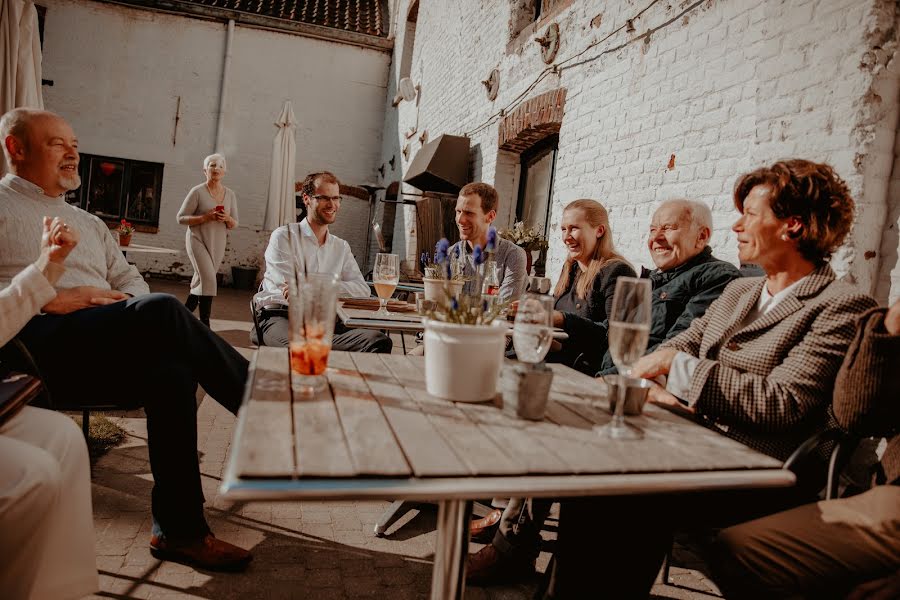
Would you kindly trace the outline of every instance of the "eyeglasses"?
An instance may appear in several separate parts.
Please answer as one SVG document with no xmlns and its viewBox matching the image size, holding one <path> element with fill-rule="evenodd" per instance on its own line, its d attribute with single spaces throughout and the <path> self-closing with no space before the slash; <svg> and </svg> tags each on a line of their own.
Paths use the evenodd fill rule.
<svg viewBox="0 0 900 600">
<path fill-rule="evenodd" d="M 311 197 L 318 201 L 323 201 L 340 202 L 342 196 L 329 196 L 317 194 Z"/>
</svg>

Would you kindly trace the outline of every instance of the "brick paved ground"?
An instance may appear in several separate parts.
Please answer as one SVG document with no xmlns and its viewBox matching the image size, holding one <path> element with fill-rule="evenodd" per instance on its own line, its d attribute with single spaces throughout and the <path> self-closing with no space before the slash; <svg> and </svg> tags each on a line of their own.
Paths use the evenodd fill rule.
<svg viewBox="0 0 900 600">
<path fill-rule="evenodd" d="M 130 434 L 125 443 L 101 458 L 93 469 L 93 491 L 97 556 L 101 585 L 100 597 L 129 598 L 306 598 L 320 600 L 378 597 L 393 600 L 427 598 L 435 539 L 435 509 L 427 507 L 407 515 L 385 540 L 374 537 L 371 529 L 388 502 L 321 502 L 228 504 L 219 497 L 218 490 L 231 439 L 235 417 L 207 396 L 199 407 L 199 449 L 210 524 L 219 537 L 253 550 L 255 557 L 247 572 L 240 574 L 215 574 L 154 559 L 147 548 L 150 534 L 149 502 L 151 482 L 146 444 L 146 427 L 142 412 L 116 413 L 112 418 Z M 247 333 L 251 326 L 248 313 L 249 293 L 224 288 L 213 307 L 213 328 L 242 351 L 250 355 Z M 656 585 L 653 593 L 656 598 L 710 598 L 717 590 L 699 570 L 675 567 L 672 574 L 677 583 L 699 591 L 692 591 L 672 586 Z M 467 600 L 523 600 L 533 597 L 536 580 L 521 585 L 467 590 Z M 150 283 L 154 291 L 166 291 L 183 298 L 188 293 L 186 284 L 155 280 Z M 702 563 L 682 548 L 675 555 L 681 565 L 702 568 Z M 545 531 L 545 550 L 552 550 L 555 522 L 552 517 Z M 542 552 L 537 570 L 545 570 L 550 553 Z"/>
</svg>

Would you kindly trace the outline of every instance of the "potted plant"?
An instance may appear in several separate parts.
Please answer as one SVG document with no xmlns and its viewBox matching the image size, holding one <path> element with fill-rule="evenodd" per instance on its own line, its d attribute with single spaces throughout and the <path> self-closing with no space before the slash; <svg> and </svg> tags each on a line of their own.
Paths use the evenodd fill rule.
<svg viewBox="0 0 900 600">
<path fill-rule="evenodd" d="M 133 225 L 125 219 L 122 219 L 116 228 L 119 238 L 119 246 L 129 246 L 133 234 L 135 230 Z"/>
<path fill-rule="evenodd" d="M 541 251 L 541 258 L 548 247 L 548 243 L 534 227 L 526 227 L 523 221 L 515 222 L 511 229 L 505 229 L 500 231 L 500 236 L 514 243 L 525 250 L 526 254 L 526 271 L 527 275 L 531 275 L 532 262 L 533 258 L 532 251 Z M 543 269 L 543 262 L 540 267 Z M 543 276 L 543 272 L 538 275 Z"/>
<path fill-rule="evenodd" d="M 472 254 L 476 272 L 472 293 L 450 292 L 456 267 L 462 272 L 461 265 L 453 266 L 465 259 L 448 255 L 447 250 L 449 244 L 446 239 L 438 242 L 434 265 L 442 274 L 444 301 L 426 314 L 424 322 L 425 368 L 426 389 L 430 395 L 458 402 L 476 402 L 492 400 L 496 395 L 504 354 L 507 326 L 494 320 L 506 306 L 488 297 L 483 297 L 481 292 L 486 271 L 485 264 L 491 264 L 497 232 L 491 228 L 486 249 L 476 246 Z"/>
<path fill-rule="evenodd" d="M 441 239 L 436 246 L 434 259 L 425 251 L 420 258 L 424 274 L 423 281 L 425 299 L 433 301 L 443 307 L 452 298 L 458 297 L 465 283 L 463 259 L 457 249 L 453 256 L 448 255 L 449 243 L 447 239 Z"/>
</svg>

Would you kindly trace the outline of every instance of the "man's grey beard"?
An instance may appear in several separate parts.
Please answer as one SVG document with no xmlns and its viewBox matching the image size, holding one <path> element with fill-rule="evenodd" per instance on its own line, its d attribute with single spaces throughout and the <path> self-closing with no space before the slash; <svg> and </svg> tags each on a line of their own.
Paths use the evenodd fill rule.
<svg viewBox="0 0 900 600">
<path fill-rule="evenodd" d="M 76 173 L 71 176 L 61 176 L 59 182 L 61 186 L 67 191 L 72 191 L 78 189 L 81 185 L 81 179 L 79 174 Z"/>
</svg>

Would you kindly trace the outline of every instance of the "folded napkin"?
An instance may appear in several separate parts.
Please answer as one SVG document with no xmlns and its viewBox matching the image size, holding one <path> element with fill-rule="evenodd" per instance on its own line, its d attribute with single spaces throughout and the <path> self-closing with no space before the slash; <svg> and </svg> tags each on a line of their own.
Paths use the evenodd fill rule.
<svg viewBox="0 0 900 600">
<path fill-rule="evenodd" d="M 343 307 L 349 309 L 372 310 L 378 310 L 380 306 L 380 302 L 378 298 L 342 298 L 341 300 Z M 392 312 L 416 312 L 416 306 L 403 301 L 390 299 L 387 304 L 387 309 Z"/>
</svg>

